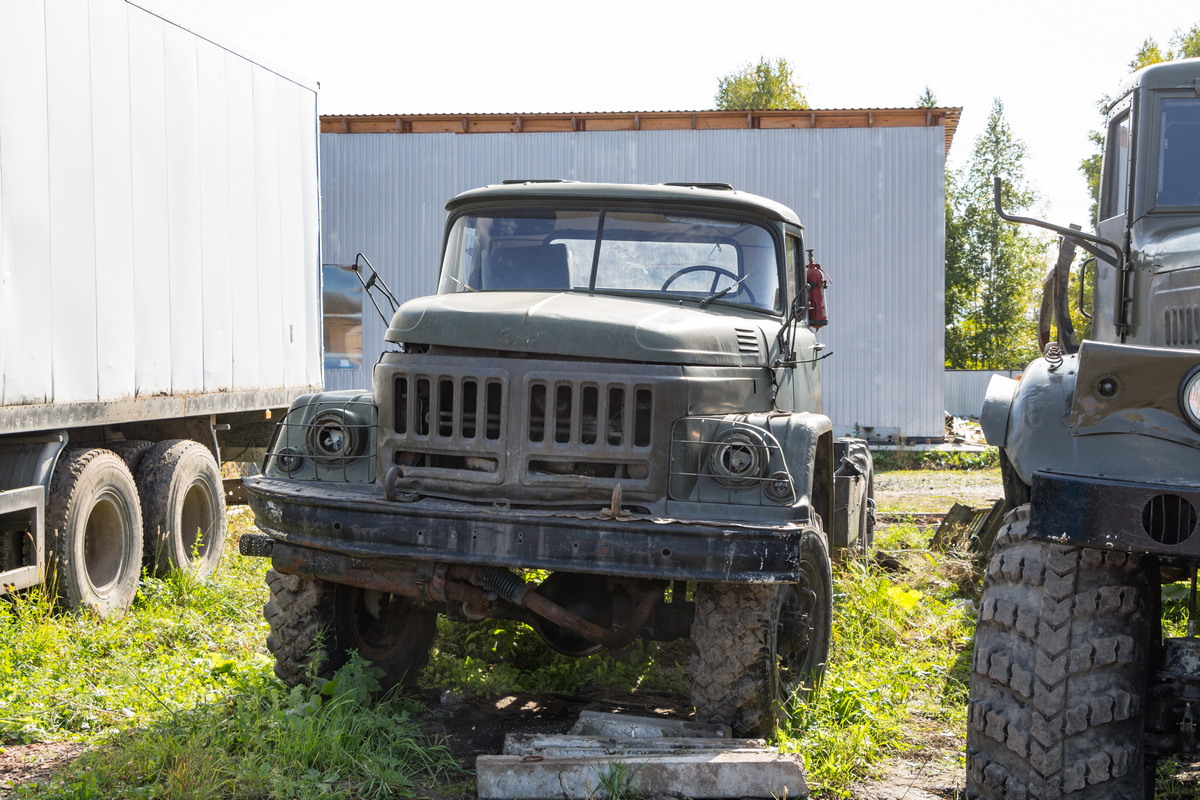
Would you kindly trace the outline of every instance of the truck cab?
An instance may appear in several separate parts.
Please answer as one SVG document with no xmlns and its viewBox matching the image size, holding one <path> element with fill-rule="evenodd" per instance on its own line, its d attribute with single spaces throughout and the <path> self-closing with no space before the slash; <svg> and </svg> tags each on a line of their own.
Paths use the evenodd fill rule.
<svg viewBox="0 0 1200 800">
<path fill-rule="evenodd" d="M 1196 635 L 1200 508 L 1200 58 L 1153 65 L 1134 74 L 1109 110 L 1096 235 L 1008 215 L 996 204 L 1002 218 L 1046 227 L 1064 236 L 1054 280 L 1047 281 L 1058 335 L 1019 379 L 992 378 L 980 420 L 989 443 L 1000 447 L 1009 515 L 992 551 L 981 599 L 973 665 L 967 746 L 967 795 L 987 800 L 1027 795 L 1052 800 L 1071 798 L 1147 798 L 1154 795 L 1154 763 L 1169 756 L 1193 761 L 1199 756 L 1194 721 L 1200 710 L 1200 640 Z M 1090 335 L 1079 343 L 1071 333 L 1066 274 L 1076 244 L 1091 253 L 1083 268 L 1095 271 Z M 1191 579 L 1187 636 L 1163 636 L 1161 585 Z"/>
<path fill-rule="evenodd" d="M 521 181 L 466 192 L 449 201 L 437 295 L 407 301 L 392 315 L 370 392 L 328 393 L 298 400 L 280 424 L 261 477 L 246 481 L 262 536 L 243 538 L 243 550 L 271 556 L 273 599 L 269 611 L 289 633 L 303 626 L 292 611 L 313 585 L 330 595 L 326 615 L 350 625 L 340 646 L 370 651 L 372 643 L 353 640 L 353 606 L 379 609 L 376 592 L 394 599 L 395 619 L 511 617 L 529 622 L 553 649 L 576 657 L 624 646 L 637 637 L 701 639 L 696 707 L 746 733 L 770 730 L 787 692 L 824 665 L 830 621 L 830 553 L 865 546 L 871 532 L 870 455 L 860 440 L 836 440 L 821 407 L 816 303 L 823 288 L 804 259 L 803 227 L 790 208 L 722 185 L 638 185 Z M 713 660 L 729 657 L 712 628 L 742 614 L 771 646 L 746 648 L 736 674 L 755 673 L 763 691 L 739 700 L 729 685 L 712 686 Z M 390 664 L 396 680 L 411 680 L 429 648 L 432 628 L 423 622 L 405 655 Z M 308 666 L 275 646 L 279 675 L 300 681 Z M 527 581 L 531 569 L 550 575 Z"/>
</svg>

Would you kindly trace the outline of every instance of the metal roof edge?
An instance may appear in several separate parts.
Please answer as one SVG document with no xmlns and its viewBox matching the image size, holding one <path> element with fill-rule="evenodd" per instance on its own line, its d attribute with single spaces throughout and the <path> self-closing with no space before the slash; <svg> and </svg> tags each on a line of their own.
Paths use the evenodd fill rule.
<svg viewBox="0 0 1200 800">
<path fill-rule="evenodd" d="M 382 133 L 540 133 L 606 131 L 768 129 L 800 129 L 886 127 L 943 127 L 945 131 L 945 153 L 949 151 L 962 111 L 961 107 L 908 108 L 794 109 L 584 112 L 399 114 L 321 114 L 321 132 L 359 134 Z"/>
</svg>

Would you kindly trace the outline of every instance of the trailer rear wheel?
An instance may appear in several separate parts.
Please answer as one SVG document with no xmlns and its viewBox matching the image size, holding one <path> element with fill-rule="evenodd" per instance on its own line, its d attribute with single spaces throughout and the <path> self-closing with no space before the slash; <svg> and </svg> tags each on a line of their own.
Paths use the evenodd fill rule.
<svg viewBox="0 0 1200 800">
<path fill-rule="evenodd" d="M 142 563 L 142 519 L 137 489 L 129 469 L 120 457 L 108 450 L 80 448 L 66 452 L 59 460 L 51 482 L 46 524 L 49 545 L 48 578 L 61 604 L 69 608 L 87 607 L 102 617 L 128 609 L 135 596 Z"/>
<path fill-rule="evenodd" d="M 832 614 L 832 576 L 828 546 L 822 532 L 812 529 L 803 533 L 799 581 L 793 584 L 700 584 L 695 593 L 696 616 L 690 633 L 695 651 L 690 666 L 690 694 L 698 720 L 729 724 L 735 736 L 758 737 L 770 735 L 794 699 L 801 699 L 814 688 L 824 670 L 829 650 Z"/>
<path fill-rule="evenodd" d="M 382 669 L 381 691 L 413 684 L 427 662 L 436 630 L 436 613 L 420 608 L 415 602 L 400 596 L 335 584 L 315 578 L 278 572 L 271 568 L 266 575 L 271 597 L 263 611 L 271 630 L 266 643 L 276 659 L 275 674 L 288 685 L 307 683 L 314 677 L 329 677 L 344 664 L 352 651 L 357 651 L 365 660 Z"/>
<path fill-rule="evenodd" d="M 1146 796 L 1143 723 L 1152 618 L 1151 583 L 1138 555 L 1060 545 L 1027 539 L 1028 505 L 1015 510 L 997 538 L 984 583 L 971 677 L 967 742 L 967 794 L 981 800 L 1026 797 L 1042 800 L 1139 800 Z"/>
<path fill-rule="evenodd" d="M 216 569 L 224 549 L 227 525 L 223 484 L 216 461 L 209 450 L 198 442 L 187 440 L 169 440 L 155 444 L 142 455 L 136 473 L 143 509 L 146 555 L 155 574 L 162 575 L 174 569 L 189 571 L 199 577 L 206 577 Z"/>
</svg>

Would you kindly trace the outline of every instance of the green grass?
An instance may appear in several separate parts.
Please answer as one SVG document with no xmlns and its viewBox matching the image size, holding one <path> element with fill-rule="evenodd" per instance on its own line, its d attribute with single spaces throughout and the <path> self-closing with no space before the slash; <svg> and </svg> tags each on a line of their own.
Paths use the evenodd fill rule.
<svg viewBox="0 0 1200 800">
<path fill-rule="evenodd" d="M 266 649 L 264 559 L 245 559 L 230 551 L 213 581 L 196 581 L 181 575 L 146 582 L 131 613 L 104 622 L 84 613 L 56 613 L 37 590 L 0 603 L 0 743 L 77 740 L 89 750 L 44 785 L 18 787 L 17 798 L 343 798 L 427 797 L 459 793 L 471 780 L 455 766 L 446 749 L 422 734 L 417 723 L 422 706 L 396 697 L 374 706 L 363 702 L 374 677 L 355 660 L 328 684 L 289 690 L 274 679 Z M 850 784 L 869 776 L 887 757 L 915 751 L 926 736 L 943 732 L 962 745 L 972 618 L 962 595 L 971 591 L 970 566 L 924 551 L 928 533 L 914 525 L 891 525 L 880 530 L 877 542 L 903 566 L 892 574 L 857 562 L 837 569 L 833 661 L 812 704 L 798 707 L 778 739 L 782 749 L 804 753 L 812 786 L 822 798 L 846 797 Z M 623 654 L 574 659 L 549 652 L 534 633 L 518 623 L 491 620 L 469 625 L 444 621 L 423 685 L 489 697 L 519 691 L 580 692 L 600 688 L 682 690 L 687 643 L 637 644 Z M 236 516 L 231 536 L 249 528 L 248 515 Z"/>
<path fill-rule="evenodd" d="M 999 468 L 999 450 L 994 447 L 989 447 L 982 451 L 934 450 L 912 450 L 901 447 L 893 450 L 873 450 L 872 455 L 876 472 L 899 470 L 931 469 L 936 470 L 970 470 Z"/>
<path fill-rule="evenodd" d="M 965 730 L 969 658 L 974 628 L 974 614 L 969 598 L 962 595 L 974 586 L 969 563 L 915 549 L 894 551 L 903 565 L 900 572 L 889 575 L 873 565 L 852 562 L 835 569 L 834 651 L 822 684 L 809 704 L 797 706 L 780 734 L 780 748 L 804 754 L 811 789 L 819 797 L 848 797 L 851 784 L 873 774 L 877 766 L 886 758 L 926 750 L 931 736 L 960 744 Z M 895 526 L 900 531 L 884 530 L 883 544 L 909 545 L 925 536 L 914 526 Z"/>
<path fill-rule="evenodd" d="M 102 621 L 87 613 L 57 613 L 38 589 L 0 603 L 0 743 L 74 740 L 89 745 L 86 753 L 46 784 L 17 787 L 18 798 L 357 798 L 428 797 L 434 788 L 463 780 L 446 749 L 422 736 L 413 716 L 421 708 L 396 697 L 371 708 L 365 701 L 376 677 L 357 660 L 316 688 L 287 689 L 272 675 L 261 609 L 266 596 L 265 562 L 228 552 L 213 581 L 198 581 L 179 573 L 162 580 L 146 580 L 130 614 Z M 232 540 L 250 525 L 247 516 L 239 513 L 232 524 Z"/>
<path fill-rule="evenodd" d="M 605 652 L 584 658 L 573 658 L 549 650 L 536 633 L 521 623 L 493 619 L 471 624 L 455 623 L 439 617 L 439 634 L 428 666 L 421 678 L 421 684 L 429 688 L 449 688 L 467 694 L 493 696 L 524 691 L 539 691 L 572 694 L 589 687 L 619 687 L 625 689 L 669 690 L 682 688 L 682 665 L 675 663 L 678 649 L 651 642 L 636 642 L 618 656 Z"/>
</svg>

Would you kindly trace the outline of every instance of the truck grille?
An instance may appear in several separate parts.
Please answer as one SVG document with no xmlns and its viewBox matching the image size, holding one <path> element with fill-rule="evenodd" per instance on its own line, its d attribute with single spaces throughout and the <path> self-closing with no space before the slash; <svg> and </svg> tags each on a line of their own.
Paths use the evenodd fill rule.
<svg viewBox="0 0 1200 800">
<path fill-rule="evenodd" d="M 397 433 L 422 438 L 429 437 L 446 441 L 469 442 L 479 440 L 496 441 L 501 438 L 504 385 L 499 377 L 481 377 L 456 375 L 416 376 L 403 375 L 396 378 L 394 424 Z"/>
<path fill-rule="evenodd" d="M 653 390 L 648 386 L 638 386 L 621 383 L 567 382 L 534 379 L 530 382 L 527 402 L 526 439 L 533 444 L 553 443 L 560 445 L 576 444 L 589 447 L 624 449 L 630 446 L 644 448 L 651 444 L 653 432 Z"/>
<path fill-rule="evenodd" d="M 405 476 L 421 480 L 424 490 L 460 496 L 469 491 L 478 497 L 484 483 L 492 487 L 484 494 L 517 500 L 520 487 L 536 487 L 537 500 L 607 498 L 617 482 L 634 495 L 662 483 L 671 422 L 686 411 L 686 390 L 678 369 L 652 365 L 622 365 L 617 375 L 597 374 L 596 365 L 577 362 L 499 361 L 481 366 L 477 360 L 449 357 L 432 364 L 411 362 L 390 366 L 381 397 L 381 420 L 389 432 L 380 446 L 385 465 L 399 465 Z M 390 398 L 391 415 L 384 411 Z"/>
</svg>

